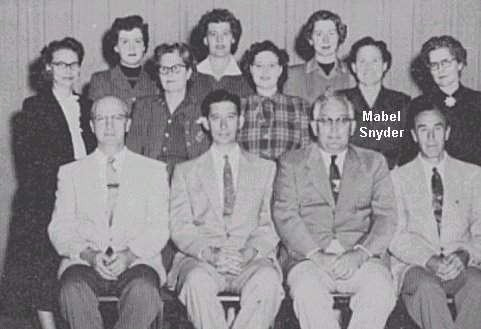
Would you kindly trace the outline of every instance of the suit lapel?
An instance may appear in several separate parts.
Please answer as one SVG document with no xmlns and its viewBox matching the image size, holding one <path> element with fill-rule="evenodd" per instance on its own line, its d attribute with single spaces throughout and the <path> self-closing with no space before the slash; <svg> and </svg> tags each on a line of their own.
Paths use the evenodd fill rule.
<svg viewBox="0 0 481 329">
<path fill-rule="evenodd" d="M 210 150 L 203 155 L 199 158 L 200 162 L 198 168 L 202 186 L 219 220 L 223 221 L 221 198 L 219 191 L 219 187 L 217 183 L 217 178 L 215 173 L 214 164 Z"/>
<path fill-rule="evenodd" d="M 307 163 L 306 162 L 308 176 L 320 193 L 331 206 L 333 208 L 335 208 L 335 204 L 333 195 L 328 176 L 327 171 L 326 165 L 323 160 L 320 152 L 317 148 L 318 146 L 313 143 L 310 147 L 309 157 Z"/>
<path fill-rule="evenodd" d="M 357 178 L 360 168 L 360 162 L 355 150 L 349 146 L 346 155 L 342 172 L 340 185 L 339 190 L 339 194 L 337 204 L 340 205 L 345 205 L 356 200 L 355 196 L 356 192 L 355 188 L 352 188 L 357 186 L 356 182 Z"/>
<path fill-rule="evenodd" d="M 102 172 L 103 168 L 100 166 L 97 152 L 87 157 L 85 161 L 89 161 L 83 167 L 84 173 L 83 177 L 87 178 L 82 182 L 89 192 L 84 194 L 89 195 L 90 205 L 89 209 L 93 212 L 92 221 L 97 222 L 102 227 L 108 229 L 108 194 L 105 184 L 105 178 Z"/>
<path fill-rule="evenodd" d="M 251 163 L 245 151 L 242 149 L 239 158 L 238 170 L 235 193 L 236 197 L 233 214 L 229 222 L 226 223 L 227 228 L 231 226 L 231 222 L 238 223 L 243 221 L 235 219 L 241 211 L 240 209 L 245 206 L 251 204 L 248 200 L 250 195 L 248 191 L 252 188 L 251 184 L 255 184 L 256 180 L 251 179 L 253 173 Z"/>
<path fill-rule="evenodd" d="M 117 226 L 118 227 L 115 223 L 117 220 L 117 224 L 122 221 L 122 218 L 125 213 L 123 210 L 124 206 L 128 205 L 130 201 L 130 193 L 138 193 L 138 191 L 133 191 L 134 185 L 132 182 L 136 180 L 132 177 L 137 173 L 138 168 L 135 168 L 134 159 L 130 151 L 126 148 L 125 152 L 122 167 L 120 174 L 118 178 L 119 188 L 114 210 L 113 221 L 113 227 Z M 108 203 L 108 197 L 107 200 Z"/>
</svg>

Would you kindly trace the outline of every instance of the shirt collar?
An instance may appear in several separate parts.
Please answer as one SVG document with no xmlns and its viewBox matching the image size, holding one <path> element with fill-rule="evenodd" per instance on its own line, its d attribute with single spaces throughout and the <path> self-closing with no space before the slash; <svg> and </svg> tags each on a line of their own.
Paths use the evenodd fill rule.
<svg viewBox="0 0 481 329">
<path fill-rule="evenodd" d="M 329 173 L 329 169 L 331 162 L 331 157 L 332 155 L 336 155 L 337 157 L 335 162 L 338 167 L 339 171 L 342 176 L 343 168 L 348 148 L 340 152 L 335 154 L 333 153 L 329 153 L 323 150 L 322 148 L 318 147 L 318 148 L 320 152 L 328 173 Z"/>
<path fill-rule="evenodd" d="M 113 164 L 115 169 L 119 172 L 121 171 L 123 164 L 127 148 L 124 146 L 118 153 L 113 156 L 115 160 L 114 164 Z M 99 148 L 97 148 L 94 153 L 99 163 L 102 167 L 106 166 L 107 162 L 108 162 L 109 156 L 105 155 Z"/>
<path fill-rule="evenodd" d="M 214 157 L 214 159 L 222 159 L 222 161 L 224 161 L 223 159 L 225 155 L 227 155 L 230 163 L 237 163 L 240 155 L 241 150 L 240 149 L 239 144 L 236 143 L 235 147 L 231 148 L 227 152 L 219 150 L 219 148 L 213 143 L 211 147 L 212 153 Z"/>
<path fill-rule="evenodd" d="M 443 158 L 439 164 L 435 165 L 433 165 L 426 160 L 422 157 L 421 153 L 418 154 L 418 158 L 420 159 L 423 169 L 427 178 L 430 180 L 432 176 L 433 172 L 433 168 L 435 167 L 443 179 L 444 177 L 444 172 L 446 159 L 448 155 L 447 152 L 443 151 L 445 153 L 444 154 Z"/>
<path fill-rule="evenodd" d="M 233 55 L 230 55 L 230 60 L 222 76 L 237 76 L 242 75 L 242 73 L 238 65 L 237 64 Z M 197 65 L 197 71 L 201 73 L 213 76 L 216 76 L 213 72 L 210 60 L 209 56 Z"/>
</svg>

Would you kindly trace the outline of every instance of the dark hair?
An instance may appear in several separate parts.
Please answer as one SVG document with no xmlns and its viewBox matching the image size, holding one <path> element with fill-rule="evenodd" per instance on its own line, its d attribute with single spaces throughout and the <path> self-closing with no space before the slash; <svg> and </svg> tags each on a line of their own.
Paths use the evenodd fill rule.
<svg viewBox="0 0 481 329">
<path fill-rule="evenodd" d="M 51 64 L 54 53 L 59 50 L 63 49 L 67 49 L 72 51 L 76 53 L 78 58 L 79 65 L 81 65 L 84 57 L 84 49 L 82 44 L 74 38 L 70 37 L 66 37 L 61 40 L 56 40 L 51 42 L 41 50 L 40 61 L 40 74 L 37 88 L 51 88 L 53 83 L 52 78 L 52 71 L 47 69 L 47 65 Z"/>
<path fill-rule="evenodd" d="M 340 16 L 330 11 L 325 10 L 321 10 L 315 12 L 309 17 L 307 21 L 302 27 L 296 39 L 295 45 L 296 51 L 303 59 L 307 61 L 314 57 L 315 51 L 309 42 L 311 40 L 314 26 L 317 21 L 324 20 L 328 20 L 333 21 L 336 27 L 337 33 L 339 37 L 338 46 L 342 44 L 345 40 L 347 35 L 347 25 L 342 22 Z"/>
<path fill-rule="evenodd" d="M 196 64 L 191 51 L 187 44 L 175 42 L 176 43 L 164 43 L 157 46 L 154 50 L 154 54 L 152 58 L 149 62 L 147 66 L 152 79 L 158 83 L 160 88 L 161 86 L 160 82 L 159 75 L 160 60 L 164 54 L 174 53 L 178 53 L 183 62 L 186 66 L 186 69 L 191 69 L 194 73 L 196 69 Z"/>
<path fill-rule="evenodd" d="M 424 63 L 427 67 L 429 64 L 429 53 L 434 50 L 441 48 L 448 48 L 452 56 L 455 58 L 457 62 L 462 63 L 466 66 L 467 64 L 467 51 L 460 42 L 451 36 L 447 35 L 443 35 L 441 36 L 436 36 L 431 38 L 423 44 L 421 51 L 421 56 Z"/>
<path fill-rule="evenodd" d="M 411 130 L 415 128 L 415 121 L 418 116 L 422 113 L 428 111 L 438 111 L 445 120 L 446 126 L 450 126 L 450 122 L 449 119 L 442 110 L 437 103 L 434 97 L 426 95 L 418 98 L 412 102 L 408 112 L 408 126 Z"/>
<path fill-rule="evenodd" d="M 136 28 L 140 29 L 142 33 L 145 50 L 146 51 L 148 47 L 149 41 L 148 24 L 144 22 L 142 17 L 138 15 L 130 15 L 132 16 L 120 17 L 116 18 L 111 27 L 107 32 L 104 37 L 103 44 L 104 42 L 103 49 L 104 56 L 108 62 L 112 65 L 118 64 L 120 60 L 120 56 L 114 51 L 114 47 L 117 45 L 120 31 L 130 31 Z"/>
<path fill-rule="evenodd" d="M 245 53 L 241 61 L 241 66 L 243 71 L 249 82 L 254 88 L 256 87 L 250 70 L 250 66 L 253 65 L 256 56 L 261 52 L 265 51 L 269 51 L 275 54 L 278 59 L 278 63 L 282 68 L 282 72 L 279 78 L 277 83 L 279 91 L 282 91 L 282 88 L 287 79 L 288 64 L 289 60 L 289 56 L 285 50 L 277 47 L 273 42 L 269 40 L 264 40 L 266 41 L 253 43 L 249 49 Z"/>
<path fill-rule="evenodd" d="M 238 96 L 223 89 L 220 89 L 213 91 L 206 96 L 203 101 L 201 107 L 202 116 L 207 117 L 210 115 L 211 105 L 217 103 L 226 101 L 233 103 L 236 107 L 238 116 L 241 114 L 241 104 L 239 96 Z"/>
<path fill-rule="evenodd" d="M 198 24 L 194 29 L 191 37 L 192 49 L 198 49 L 199 53 L 197 58 L 205 58 L 208 54 L 208 49 L 204 43 L 203 44 L 203 40 L 207 35 L 208 27 L 209 23 L 220 23 L 225 22 L 229 24 L 231 29 L 232 34 L 234 39 L 234 42 L 231 47 L 231 53 L 233 54 L 237 51 L 239 42 L 242 34 L 242 27 L 239 19 L 236 18 L 229 10 L 216 8 L 211 11 L 204 14 L 201 18 Z"/>
<path fill-rule="evenodd" d="M 373 46 L 379 49 L 381 54 L 383 63 L 387 63 L 387 68 L 385 74 L 390 69 L 392 62 L 392 56 L 390 52 L 387 48 L 387 46 L 385 42 L 381 40 L 374 40 L 372 37 L 368 36 L 363 38 L 362 38 L 354 43 L 351 48 L 350 52 L 347 58 L 348 65 L 353 75 L 357 78 L 356 73 L 352 70 L 352 66 L 356 61 L 358 52 L 362 47 L 367 46 Z"/>
</svg>

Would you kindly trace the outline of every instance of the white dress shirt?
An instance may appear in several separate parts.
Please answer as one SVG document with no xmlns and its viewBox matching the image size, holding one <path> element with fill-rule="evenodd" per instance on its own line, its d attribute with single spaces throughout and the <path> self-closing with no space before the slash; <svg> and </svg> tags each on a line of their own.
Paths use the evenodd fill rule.
<svg viewBox="0 0 481 329">
<path fill-rule="evenodd" d="M 82 158 L 86 156 L 86 150 L 85 145 L 83 139 L 81 135 L 80 120 L 80 111 L 79 96 L 72 94 L 68 97 L 64 97 L 60 95 L 53 90 L 53 94 L 59 103 L 67 122 L 68 127 L 71 135 L 73 148 L 74 152 L 74 158 L 77 160 Z"/>
<path fill-rule="evenodd" d="M 441 177 L 441 178 L 444 183 L 444 175 L 445 165 L 446 155 L 443 150 L 443 156 L 441 161 L 436 165 L 430 164 L 427 160 L 423 158 L 421 154 L 419 152 L 418 156 L 421 161 L 421 162 L 425 175 L 426 183 L 427 181 L 428 190 L 431 191 L 433 168 L 436 168 Z"/>
</svg>

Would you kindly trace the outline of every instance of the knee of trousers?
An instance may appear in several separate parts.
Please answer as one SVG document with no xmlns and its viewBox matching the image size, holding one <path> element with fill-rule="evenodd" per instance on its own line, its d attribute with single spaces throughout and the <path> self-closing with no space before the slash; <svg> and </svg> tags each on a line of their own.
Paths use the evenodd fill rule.
<svg viewBox="0 0 481 329">
<path fill-rule="evenodd" d="M 361 284 L 361 292 L 364 299 L 361 303 L 372 301 L 375 306 L 389 311 L 393 309 L 396 303 L 396 286 L 388 269 L 381 266 L 378 267 L 375 267 L 366 275 Z"/>
<path fill-rule="evenodd" d="M 185 281 L 182 287 L 181 291 L 189 291 L 195 293 L 199 293 L 205 295 L 212 295 L 217 296 L 217 285 L 215 281 L 207 271 L 200 267 L 194 267 L 187 275 Z"/>
<path fill-rule="evenodd" d="M 137 303 L 142 304 L 155 305 L 159 305 L 162 303 L 157 285 L 150 280 L 146 280 L 142 278 L 136 278 L 129 283 L 128 295 L 124 295 L 125 298 L 134 299 Z"/>
<path fill-rule="evenodd" d="M 85 300 L 86 297 L 91 294 L 92 298 L 88 303 L 92 305 L 98 303 L 95 295 L 90 286 L 78 276 L 70 276 L 67 278 L 63 277 L 60 283 L 59 299 L 60 305 L 63 308 L 75 305 L 78 305 L 80 301 Z M 84 296 L 83 298 L 79 298 L 80 296 Z"/>
<path fill-rule="evenodd" d="M 248 285 L 252 286 L 255 293 L 260 296 L 274 297 L 274 294 L 277 294 L 282 297 L 283 295 L 283 289 L 281 280 L 280 275 L 274 268 L 268 267 L 263 267 L 256 272 L 249 280 Z"/>
<path fill-rule="evenodd" d="M 421 278 L 417 285 L 416 294 L 420 295 L 426 298 L 429 298 L 437 296 L 443 296 L 443 298 L 446 294 L 439 282 L 433 277 L 429 277 L 425 276 Z"/>
<path fill-rule="evenodd" d="M 316 305 L 320 303 L 324 302 L 328 304 L 332 304 L 332 298 L 329 291 L 327 287 L 322 284 L 321 279 L 314 277 L 310 275 L 301 275 L 296 281 L 289 286 L 290 294 L 295 304 L 296 303 L 308 303 L 312 305 Z"/>
</svg>

